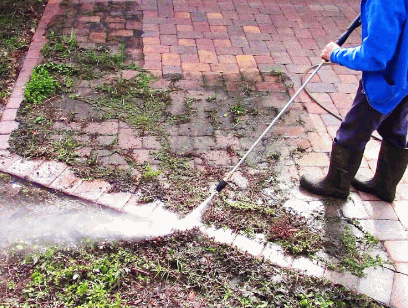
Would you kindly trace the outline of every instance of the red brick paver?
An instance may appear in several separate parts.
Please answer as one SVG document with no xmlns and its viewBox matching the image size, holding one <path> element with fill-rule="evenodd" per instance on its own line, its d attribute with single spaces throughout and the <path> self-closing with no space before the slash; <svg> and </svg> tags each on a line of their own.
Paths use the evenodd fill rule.
<svg viewBox="0 0 408 308">
<path fill-rule="evenodd" d="M 400 308 L 404 308 L 408 307 L 408 296 L 407 298 L 408 290 L 408 275 L 401 274 L 397 273 L 395 276 L 394 280 L 391 300 L 390 305 L 391 303 L 391 307 Z"/>
<path fill-rule="evenodd" d="M 390 252 L 390 256 L 392 261 L 398 263 L 408 263 L 408 240 L 406 241 L 386 241 L 385 244 L 386 249 Z"/>
<path fill-rule="evenodd" d="M 75 188 L 72 193 L 77 196 L 91 201 L 96 201 L 101 197 L 103 193 L 107 191 L 110 186 L 111 185 L 107 182 L 100 180 L 95 180 L 91 181 L 84 181 Z"/>
<path fill-rule="evenodd" d="M 37 170 L 29 175 L 28 174 L 28 179 L 39 184 L 41 184 L 45 186 L 49 186 L 67 167 L 64 163 L 51 161 L 49 162 L 47 161 L 42 164 Z"/>
</svg>

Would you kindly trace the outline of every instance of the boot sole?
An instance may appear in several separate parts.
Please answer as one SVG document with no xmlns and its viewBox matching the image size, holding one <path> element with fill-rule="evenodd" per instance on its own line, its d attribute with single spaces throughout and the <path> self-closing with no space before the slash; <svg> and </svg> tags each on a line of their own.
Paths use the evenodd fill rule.
<svg viewBox="0 0 408 308">
<path fill-rule="evenodd" d="M 309 184 L 303 177 L 300 180 L 300 186 L 307 191 L 314 194 L 318 195 L 334 197 L 339 199 L 343 199 L 344 200 L 348 198 L 349 194 L 349 192 L 346 193 L 332 190 L 333 191 L 330 191 L 324 192 L 319 189 L 317 189 Z"/>
<path fill-rule="evenodd" d="M 394 201 L 395 197 L 396 196 L 383 196 L 379 194 L 378 193 L 379 189 L 373 188 L 356 180 L 353 180 L 351 184 L 356 190 L 367 193 L 373 195 L 386 202 L 391 203 Z"/>
</svg>

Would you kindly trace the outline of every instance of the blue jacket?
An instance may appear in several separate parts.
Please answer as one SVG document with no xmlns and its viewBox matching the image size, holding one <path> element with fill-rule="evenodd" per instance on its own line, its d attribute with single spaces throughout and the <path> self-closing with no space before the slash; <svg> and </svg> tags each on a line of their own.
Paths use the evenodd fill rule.
<svg viewBox="0 0 408 308">
<path fill-rule="evenodd" d="M 331 55 L 331 62 L 340 64 L 354 70 L 363 71 L 363 85 L 368 101 L 373 108 L 383 114 L 387 114 L 395 108 L 408 93 L 408 28 L 407 20 L 408 8 L 407 0 L 361 0 L 362 45 L 354 48 L 339 48 L 333 51 Z"/>
</svg>

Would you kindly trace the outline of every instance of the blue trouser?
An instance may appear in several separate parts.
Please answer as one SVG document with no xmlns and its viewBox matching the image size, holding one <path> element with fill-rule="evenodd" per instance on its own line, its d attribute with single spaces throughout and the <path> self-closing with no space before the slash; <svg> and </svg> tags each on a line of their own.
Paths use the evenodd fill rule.
<svg viewBox="0 0 408 308">
<path fill-rule="evenodd" d="M 352 106 L 343 120 L 336 134 L 336 143 L 352 151 L 364 150 L 366 144 L 370 139 L 371 133 L 377 130 L 383 139 L 388 141 L 398 148 L 407 148 L 408 112 L 408 96 L 404 98 L 396 108 L 390 113 L 385 115 L 372 108 L 369 104 L 363 90 L 361 81 Z"/>
</svg>

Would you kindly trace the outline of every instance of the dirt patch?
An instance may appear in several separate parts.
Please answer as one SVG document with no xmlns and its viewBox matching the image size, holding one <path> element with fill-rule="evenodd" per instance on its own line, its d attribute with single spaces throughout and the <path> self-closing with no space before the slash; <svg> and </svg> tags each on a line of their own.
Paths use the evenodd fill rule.
<svg viewBox="0 0 408 308">
<path fill-rule="evenodd" d="M 79 121 L 84 120 L 94 119 L 98 119 L 102 118 L 105 114 L 104 112 L 94 109 L 90 104 L 77 100 L 64 97 L 62 100 L 51 103 L 54 106 L 52 107 L 62 111 L 61 112 L 62 119 L 74 118 Z"/>
</svg>

